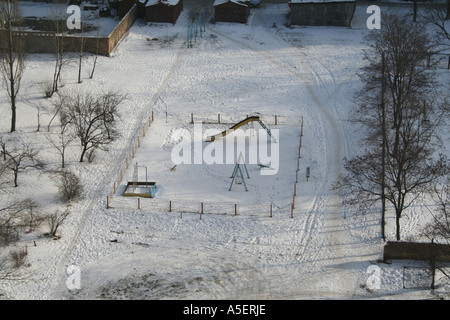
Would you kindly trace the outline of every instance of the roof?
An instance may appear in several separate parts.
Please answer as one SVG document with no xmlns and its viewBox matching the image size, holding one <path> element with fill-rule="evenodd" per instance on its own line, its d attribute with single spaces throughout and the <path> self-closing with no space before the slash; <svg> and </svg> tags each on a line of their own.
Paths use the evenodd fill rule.
<svg viewBox="0 0 450 320">
<path fill-rule="evenodd" d="M 248 6 L 243 2 L 245 1 L 235 0 L 215 0 L 213 6 L 216 6 L 221 5 L 225 3 L 230 2 L 243 6 Z"/>
<path fill-rule="evenodd" d="M 292 0 L 289 2 L 293 4 L 310 3 L 325 3 L 342 2 L 356 2 L 356 0 Z"/>
<path fill-rule="evenodd" d="M 170 6 L 174 6 L 178 4 L 180 0 L 148 0 L 146 6 L 150 6 L 159 4 L 160 3 L 165 4 Z"/>
</svg>

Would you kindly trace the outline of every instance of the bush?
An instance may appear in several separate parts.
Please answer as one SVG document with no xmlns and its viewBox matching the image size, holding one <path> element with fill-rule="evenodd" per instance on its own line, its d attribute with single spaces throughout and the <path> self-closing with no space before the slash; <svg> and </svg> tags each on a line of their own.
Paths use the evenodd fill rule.
<svg viewBox="0 0 450 320">
<path fill-rule="evenodd" d="M 13 263 L 13 267 L 16 269 L 20 268 L 21 267 L 25 264 L 27 257 L 28 254 L 27 247 L 23 247 L 10 252 L 10 256 Z"/>
<path fill-rule="evenodd" d="M 72 172 L 66 169 L 64 169 L 59 172 L 60 178 L 58 186 L 59 188 L 59 199 L 65 202 L 70 202 L 78 200 L 81 196 L 83 189 L 79 177 Z"/>
</svg>

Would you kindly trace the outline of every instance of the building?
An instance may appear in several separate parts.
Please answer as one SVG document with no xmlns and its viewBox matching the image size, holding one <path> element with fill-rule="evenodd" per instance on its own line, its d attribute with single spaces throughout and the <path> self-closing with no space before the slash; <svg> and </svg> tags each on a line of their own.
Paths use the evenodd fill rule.
<svg viewBox="0 0 450 320">
<path fill-rule="evenodd" d="M 165 22 L 175 24 L 180 14 L 183 9 L 183 0 L 148 0 L 145 6 L 145 18 L 147 22 Z"/>
<path fill-rule="evenodd" d="M 232 0 L 215 0 L 214 5 L 214 20 L 217 22 L 229 22 L 246 23 L 250 12 L 249 6 L 246 3 L 246 1 Z"/>
<path fill-rule="evenodd" d="M 351 23 L 356 7 L 356 0 L 289 0 L 290 12 L 290 25 L 297 25 L 322 26 L 342 26 L 349 27 Z"/>
</svg>

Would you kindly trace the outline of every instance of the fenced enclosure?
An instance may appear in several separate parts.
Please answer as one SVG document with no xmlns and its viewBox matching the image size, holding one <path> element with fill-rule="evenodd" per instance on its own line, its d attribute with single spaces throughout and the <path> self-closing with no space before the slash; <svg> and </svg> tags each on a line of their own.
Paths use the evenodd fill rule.
<svg viewBox="0 0 450 320">
<path fill-rule="evenodd" d="M 302 215 L 301 208 L 294 209 L 297 195 L 297 183 L 299 182 L 300 156 L 301 142 L 303 134 L 303 116 L 282 116 L 270 114 L 259 115 L 265 124 L 272 126 L 287 125 L 294 134 L 298 134 L 298 148 L 295 152 L 296 166 L 292 162 L 293 174 L 295 178 L 292 188 L 286 187 L 286 198 L 282 197 L 277 200 L 264 199 L 260 201 L 256 199 L 235 199 L 222 196 L 216 199 L 205 196 L 203 200 L 201 195 L 196 195 L 180 197 L 176 194 L 170 194 L 158 196 L 158 184 L 164 186 L 163 179 L 156 179 L 154 197 L 144 197 L 134 194 L 125 197 L 126 189 L 132 182 L 134 174 L 128 182 L 125 174 L 130 166 L 134 163 L 135 152 L 140 148 L 147 131 L 158 118 L 171 126 L 175 124 L 187 124 L 200 123 L 220 124 L 227 127 L 238 122 L 252 114 L 245 114 L 202 114 L 187 113 L 183 115 L 172 115 L 162 111 L 157 113 L 149 109 L 139 124 L 136 135 L 132 138 L 130 146 L 122 163 L 119 167 L 116 176 L 112 182 L 111 191 L 107 197 L 107 208 L 128 209 L 137 209 L 149 212 L 190 213 L 202 215 L 206 214 L 240 216 L 279 217 L 288 217 L 292 218 L 297 215 Z"/>
</svg>

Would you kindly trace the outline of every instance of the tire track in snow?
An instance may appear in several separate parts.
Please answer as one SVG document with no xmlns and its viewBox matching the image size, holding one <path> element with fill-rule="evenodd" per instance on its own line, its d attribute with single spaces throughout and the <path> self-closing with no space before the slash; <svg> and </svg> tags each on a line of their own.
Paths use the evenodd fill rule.
<svg viewBox="0 0 450 320">
<path fill-rule="evenodd" d="M 46 286 L 52 286 L 56 280 L 57 282 L 53 291 L 53 297 L 58 297 L 60 292 L 65 291 L 65 282 L 66 276 L 65 271 L 66 267 L 70 264 L 69 260 L 79 242 L 81 235 L 87 226 L 86 223 L 93 214 L 97 213 L 106 206 L 104 198 L 110 193 L 110 186 L 121 166 L 131 151 L 130 147 L 139 135 L 143 124 L 142 119 L 147 119 L 151 113 L 151 108 L 144 107 L 140 115 L 136 117 L 137 121 L 132 131 L 133 133 L 128 140 L 128 142 L 115 163 L 113 168 L 106 172 L 102 181 L 98 183 L 98 186 L 80 210 L 82 213 L 77 223 L 78 227 L 64 250 L 55 266 L 49 269 L 45 278 L 49 279 L 52 275 L 55 276 L 54 281 L 43 284 Z M 179 48 L 176 54 L 175 58 L 166 75 L 159 85 L 150 102 L 149 106 L 152 106 L 159 98 L 167 86 L 169 81 L 172 77 L 180 63 L 182 54 L 185 50 L 184 42 Z M 38 299 L 42 299 L 42 292 L 49 292 L 45 289 L 36 293 Z M 47 298 L 53 298 L 52 296 Z"/>
<path fill-rule="evenodd" d="M 249 44 L 233 38 L 221 32 L 214 28 L 209 27 L 210 31 L 256 53 L 282 70 L 300 80 L 309 95 L 317 108 L 318 113 L 321 126 L 321 131 L 324 143 L 325 172 L 320 187 L 313 200 L 302 228 L 299 234 L 301 238 L 295 254 L 299 262 L 315 259 L 321 250 L 310 250 L 310 245 L 314 232 L 317 231 L 318 223 L 324 223 L 323 218 L 319 219 L 321 208 L 330 203 L 332 208 L 334 217 L 330 219 L 333 224 L 332 228 L 339 234 L 333 233 L 333 244 L 337 244 L 338 255 L 343 256 L 340 250 L 339 244 L 343 243 L 340 237 L 340 219 L 335 219 L 339 214 L 338 210 L 340 202 L 339 196 L 328 193 L 333 183 L 333 179 L 337 178 L 341 170 L 340 164 L 344 156 L 344 152 L 346 145 L 342 129 L 336 120 L 333 110 L 328 109 L 329 100 L 335 97 L 341 88 L 341 85 L 336 86 L 336 80 L 330 71 L 322 65 L 322 69 L 330 73 L 333 85 L 333 89 L 330 94 L 326 94 L 324 100 L 321 99 L 321 93 L 316 91 L 311 80 L 305 76 L 313 74 L 318 81 L 325 87 L 325 83 L 320 75 L 311 64 L 310 60 L 301 60 L 308 62 L 308 70 L 302 73 L 294 69 L 289 57 L 296 57 L 299 52 L 296 48 L 291 48 L 286 41 L 282 39 L 268 30 L 264 34 L 270 34 L 274 40 L 280 43 L 280 48 L 286 48 L 287 54 L 282 55 L 281 50 L 272 49 L 269 53 L 255 48 Z M 254 17 L 251 21 L 260 20 L 258 17 Z M 252 27 L 252 31 L 255 32 L 256 28 Z M 322 238 L 321 241 L 327 240 Z M 255 37 L 251 37 L 255 41 Z M 331 196 L 331 200 L 327 199 Z"/>
</svg>

